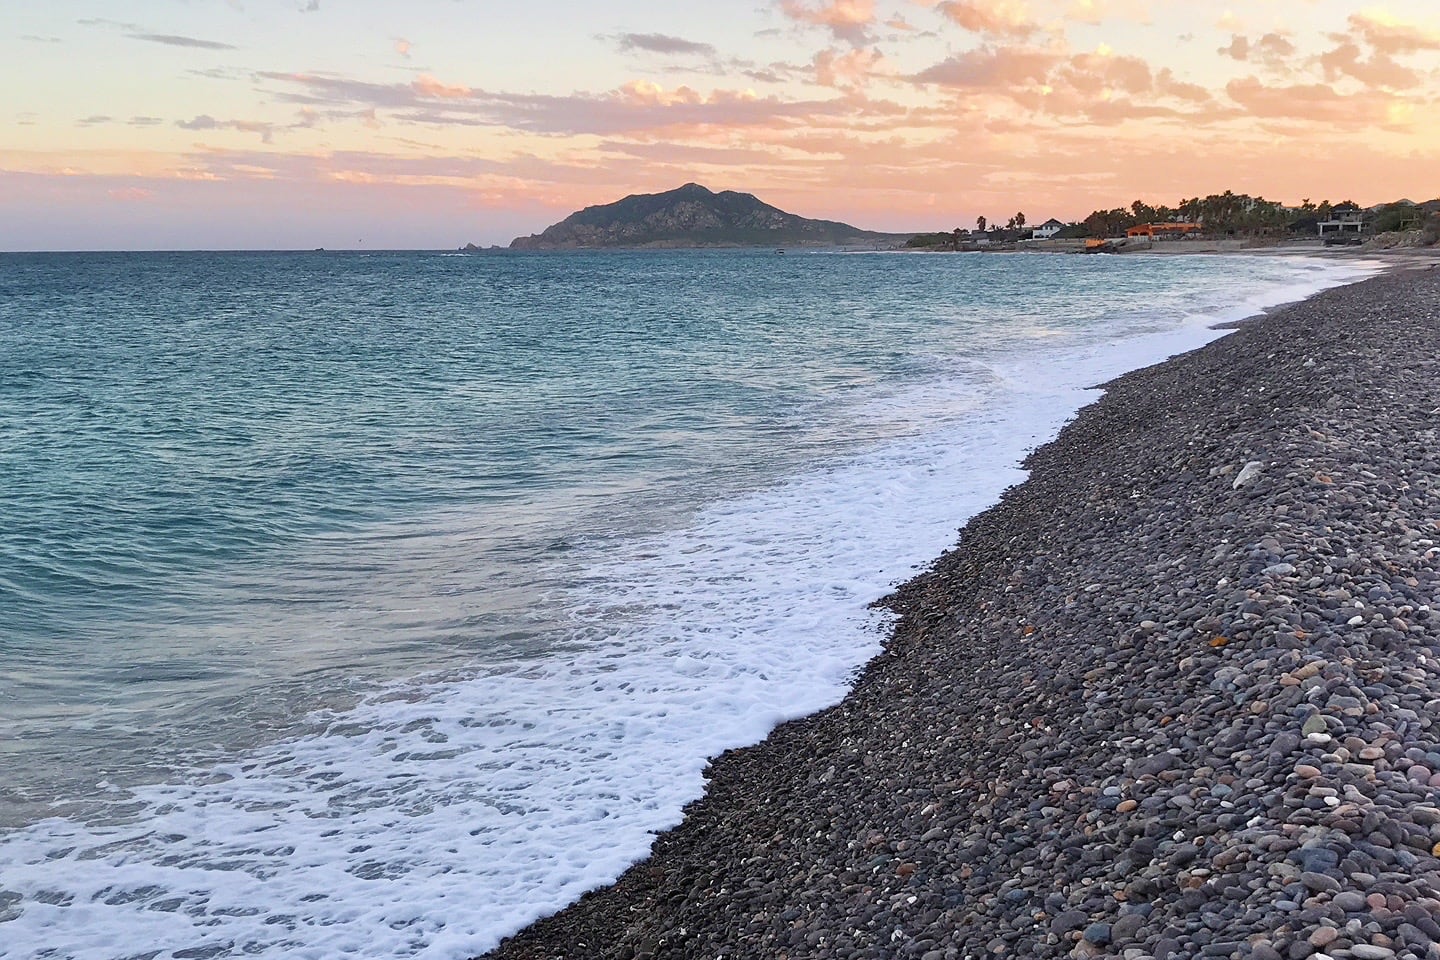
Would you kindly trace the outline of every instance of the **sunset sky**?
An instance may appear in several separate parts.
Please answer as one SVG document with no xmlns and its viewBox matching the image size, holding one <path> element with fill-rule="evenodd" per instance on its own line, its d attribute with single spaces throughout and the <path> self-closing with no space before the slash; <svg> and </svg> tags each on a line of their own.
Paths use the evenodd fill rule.
<svg viewBox="0 0 1440 960">
<path fill-rule="evenodd" d="M 1427 200 L 1440 194 L 1440 4 L 1433 0 L 1246 0 L 1233 5 L 1207 0 L 721 0 L 695 4 L 641 0 L 143 0 L 56 0 L 39 4 L 6 0 L 0 45 L 0 249 L 371 248 L 507 243 L 584 206 L 697 181 L 715 189 L 743 189 L 792 212 L 886 230 L 945 229 L 1024 212 L 1030 221 L 1080 218 L 1094 208 L 1231 190 L 1281 199 Z"/>
</svg>

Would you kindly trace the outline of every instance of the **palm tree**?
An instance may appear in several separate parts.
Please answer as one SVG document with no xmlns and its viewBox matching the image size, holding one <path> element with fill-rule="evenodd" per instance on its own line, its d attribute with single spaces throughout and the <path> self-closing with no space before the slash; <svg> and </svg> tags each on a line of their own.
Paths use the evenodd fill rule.
<svg viewBox="0 0 1440 960">
<path fill-rule="evenodd" d="M 1025 226 L 1026 218 L 1023 212 L 1020 212 L 1015 215 L 1014 220 L 1015 227 L 1022 230 Z"/>
<path fill-rule="evenodd" d="M 977 218 L 977 228 L 978 232 L 983 233 L 987 232 L 988 221 L 985 216 L 982 215 Z"/>
</svg>

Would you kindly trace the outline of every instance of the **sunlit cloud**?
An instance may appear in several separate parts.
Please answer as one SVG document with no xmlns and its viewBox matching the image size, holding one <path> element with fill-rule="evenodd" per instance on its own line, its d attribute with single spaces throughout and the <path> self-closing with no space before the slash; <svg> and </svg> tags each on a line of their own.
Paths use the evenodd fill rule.
<svg viewBox="0 0 1440 960">
<path fill-rule="evenodd" d="M 1022 38 L 1030 36 L 1040 28 L 1033 18 L 1028 4 L 1021 0 L 944 0 L 936 7 L 947 19 L 964 29 L 981 34 Z"/>
<path fill-rule="evenodd" d="M 1408 54 L 1423 51 L 1440 51 L 1440 30 L 1402 21 L 1385 11 L 1376 9 L 1364 11 L 1350 16 L 1347 23 L 1370 45 L 1379 52 L 1392 55 Z"/>
<path fill-rule="evenodd" d="M 649 81 L 633 81 L 602 94 L 547 95 L 494 92 L 442 83 L 426 76 L 407 84 L 378 84 L 333 76 L 264 74 L 260 78 L 282 86 L 277 98 L 306 106 L 362 105 L 367 108 L 388 111 L 396 121 L 441 126 L 489 126 L 553 134 L 613 135 L 617 133 L 652 131 L 676 127 L 749 126 L 774 122 L 811 122 L 828 117 L 856 117 L 871 113 L 892 113 L 899 108 L 881 101 L 827 100 L 789 100 L 774 96 L 761 96 L 752 90 L 719 89 L 704 93 L 684 84 L 670 89 Z"/>
<path fill-rule="evenodd" d="M 813 62 L 816 82 L 823 86 L 852 90 L 863 86 L 884 59 L 883 55 L 877 49 L 853 49 L 846 51 L 827 49 L 819 52 Z"/>
<path fill-rule="evenodd" d="M 423 75 L 412 83 L 411 87 L 419 97 L 446 100 L 461 100 L 473 97 L 473 91 L 468 87 L 462 85 L 448 84 L 442 82 L 430 75 Z"/>
<path fill-rule="evenodd" d="M 785 15 L 796 22 L 820 26 L 828 29 L 836 38 L 858 46 L 872 41 L 871 29 L 876 21 L 874 0 L 818 0 L 818 4 L 810 0 L 780 0 L 780 8 Z"/>
<path fill-rule="evenodd" d="M 1368 57 L 1364 56 L 1359 46 L 1347 40 L 1342 40 L 1332 49 L 1320 55 L 1319 60 L 1327 80 L 1334 81 L 1347 76 L 1367 86 L 1386 87 L 1401 89 L 1414 88 L 1422 82 L 1421 75 L 1417 71 L 1403 65 L 1385 53 L 1376 52 Z"/>
<path fill-rule="evenodd" d="M 1000 47 L 991 45 L 979 47 L 949 58 L 914 75 L 916 82 L 951 87 L 982 88 L 999 88 L 1025 84 L 1042 85 L 1052 69 L 1064 59 L 1063 55 L 1051 50 L 1029 47 Z"/>
<path fill-rule="evenodd" d="M 149 191 L 148 212 L 228 197 L 281 198 L 327 211 L 362 197 L 415 208 L 526 209 L 534 217 L 691 181 L 751 191 L 813 215 L 905 230 L 907 215 L 973 223 L 951 207 L 983 204 L 990 216 L 1022 207 L 1037 217 L 1082 215 L 1095 206 L 1224 189 L 1321 196 L 1345 174 L 1363 178 L 1350 192 L 1433 193 L 1433 159 L 1440 151 L 1440 30 L 1426 0 L 1388 0 L 1383 10 L 1329 0 L 1271 0 L 1230 9 L 1144 0 L 785 0 L 670 19 L 622 22 L 578 10 L 548 46 L 520 34 L 487 48 L 491 33 L 456 42 L 416 7 L 400 36 L 327 3 L 317 17 L 299 17 L 309 0 L 289 0 L 238 15 L 223 4 L 184 4 L 186 15 L 147 6 L 148 23 L 33 19 L 11 50 L 29 51 L 24 82 L 11 83 L 10 137 L 0 148 L 0 179 L 18 171 L 38 179 L 6 180 L 9 197 L 27 189 L 122 208 L 110 191 Z M 62 63 L 47 47 L 81 28 L 99 56 Z M 126 83 L 104 83 L 98 66 L 126 63 Z M 264 31 L 294 31 L 293 42 L 270 44 Z M 1361 134 L 1369 167 L 1346 152 Z M 457 18 L 443 25 L 448 34 L 469 29 Z"/>
<path fill-rule="evenodd" d="M 1295 44 L 1286 36 L 1277 32 L 1268 32 L 1252 42 L 1245 34 L 1233 34 L 1229 43 L 1216 52 L 1240 62 L 1253 62 L 1277 69 L 1282 67 L 1298 52 Z"/>
</svg>

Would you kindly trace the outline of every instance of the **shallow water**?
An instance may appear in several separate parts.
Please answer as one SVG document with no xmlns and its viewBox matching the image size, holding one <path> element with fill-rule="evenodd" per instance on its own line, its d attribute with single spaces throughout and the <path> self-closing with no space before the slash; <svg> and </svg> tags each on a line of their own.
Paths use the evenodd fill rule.
<svg viewBox="0 0 1440 960">
<path fill-rule="evenodd" d="M 0 731 L 0 956 L 115 957 L 117 943 L 146 945 L 136 954 L 467 956 L 622 870 L 701 788 L 704 758 L 833 701 L 881 640 L 883 621 L 866 606 L 950 543 L 957 525 L 1022 476 L 1013 464 L 1092 395 L 1086 387 L 1214 336 L 1207 326 L 1302 296 L 1367 268 L 1279 258 L 964 256 L 640 252 L 549 255 L 140 254 L 0 256 Z"/>
</svg>

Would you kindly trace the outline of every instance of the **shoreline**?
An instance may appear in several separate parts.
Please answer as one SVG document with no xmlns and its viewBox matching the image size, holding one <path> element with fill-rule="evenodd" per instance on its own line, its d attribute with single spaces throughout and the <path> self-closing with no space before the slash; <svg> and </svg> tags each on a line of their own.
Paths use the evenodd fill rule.
<svg viewBox="0 0 1440 960">
<path fill-rule="evenodd" d="M 1352 574 L 1351 555 L 1404 559 L 1421 594 L 1435 585 L 1435 557 L 1414 548 L 1439 510 L 1406 493 L 1396 479 L 1428 489 L 1434 458 L 1387 463 L 1380 433 L 1402 448 L 1440 401 L 1428 364 L 1393 344 L 1434 342 L 1440 280 L 1431 258 L 1254 318 L 1209 346 L 1118 378 L 1055 439 L 1027 458 L 1030 478 L 964 527 L 959 544 L 890 598 L 901 617 L 891 640 L 839 705 L 777 728 L 764 743 L 716 757 L 706 795 L 619 880 L 502 943 L 492 957 L 791 956 L 1099 956 L 1124 947 L 1144 956 L 1268 956 L 1302 940 L 1335 956 L 1426 956 L 1411 907 L 1440 909 L 1440 861 L 1416 844 L 1440 823 L 1428 777 L 1440 778 L 1440 752 L 1423 735 L 1422 711 L 1391 718 L 1377 679 L 1358 676 L 1351 633 L 1366 632 L 1366 670 L 1414 671 L 1392 634 L 1434 647 L 1440 624 L 1415 600 L 1385 608 L 1374 593 L 1331 584 Z M 1408 540 L 1389 540 L 1353 490 L 1396 505 Z M 1409 607 L 1408 615 L 1333 622 L 1340 592 L 1379 612 Z M 1404 806 L 1382 803 L 1364 789 L 1399 769 Z M 1398 849 L 1413 879 L 1397 879 L 1377 851 Z M 1392 721 L 1385 736 L 1362 737 L 1356 725 L 1380 714 Z M 1373 463 L 1362 472 L 1330 445 L 1360 448 Z M 1321 550 L 1347 561 L 1302 580 Z M 1217 940 L 1212 914 L 1246 936 Z M 1366 839 L 1340 851 L 1351 819 Z M 1391 374 L 1417 397 L 1398 397 L 1383 381 Z M 1344 529 L 1346 553 L 1318 531 Z M 1261 473 L 1235 488 L 1253 457 Z M 1377 907 L 1364 886 L 1388 885 Z M 1426 770 L 1424 792 L 1405 791 Z"/>
</svg>

